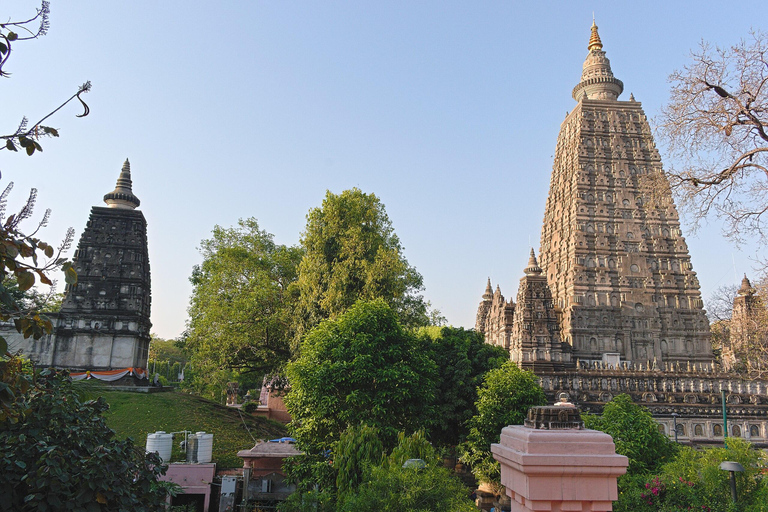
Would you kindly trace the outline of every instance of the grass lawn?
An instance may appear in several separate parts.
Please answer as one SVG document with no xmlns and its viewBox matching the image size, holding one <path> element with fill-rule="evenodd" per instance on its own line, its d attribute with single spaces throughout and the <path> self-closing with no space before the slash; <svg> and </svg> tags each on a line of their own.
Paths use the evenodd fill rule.
<svg viewBox="0 0 768 512">
<path fill-rule="evenodd" d="M 240 413 L 236 410 L 196 396 L 177 392 L 143 393 L 98 390 L 93 392 L 89 391 L 89 395 L 97 394 L 104 397 L 110 407 L 105 416 L 108 426 L 116 431 L 118 438 L 132 437 L 138 446 L 146 446 L 146 434 L 158 431 L 172 432 L 186 430 L 194 432 L 201 431 L 213 434 L 213 461 L 217 463 L 217 469 L 242 467 L 242 460 L 236 455 L 239 450 L 248 449 L 254 446 L 254 439 L 270 439 L 286 435 L 285 427 L 276 422 Z M 172 461 L 182 461 L 184 456 L 178 444 L 183 439 L 183 434 L 175 436 Z"/>
</svg>

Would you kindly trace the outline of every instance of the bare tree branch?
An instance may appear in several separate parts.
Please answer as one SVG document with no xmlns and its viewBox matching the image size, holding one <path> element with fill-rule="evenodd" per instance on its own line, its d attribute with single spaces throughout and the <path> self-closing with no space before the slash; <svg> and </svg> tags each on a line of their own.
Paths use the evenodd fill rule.
<svg viewBox="0 0 768 512">
<path fill-rule="evenodd" d="M 682 210 L 696 227 L 713 216 L 724 221 L 724 235 L 738 244 L 752 238 L 762 246 L 768 245 L 768 235 L 765 225 L 768 208 L 768 34 L 754 30 L 749 38 L 729 48 L 712 47 L 704 41 L 691 56 L 691 63 L 669 76 L 672 86 L 670 99 L 657 122 L 659 140 L 678 164 L 667 172 L 670 186 L 677 197 Z"/>
</svg>

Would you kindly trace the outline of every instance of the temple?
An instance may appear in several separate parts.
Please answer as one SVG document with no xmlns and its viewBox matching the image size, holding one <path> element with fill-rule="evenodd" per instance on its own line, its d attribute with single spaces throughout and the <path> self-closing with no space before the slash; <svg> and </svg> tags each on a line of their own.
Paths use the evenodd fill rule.
<svg viewBox="0 0 768 512">
<path fill-rule="evenodd" d="M 126 370 L 130 373 L 145 374 L 150 336 L 150 273 L 147 243 L 147 223 L 141 211 L 137 210 L 140 202 L 132 190 L 130 163 L 126 160 L 119 175 L 115 189 L 104 196 L 105 207 L 94 206 L 73 258 L 73 265 L 78 275 L 77 283 L 66 287 L 62 308 L 58 314 L 48 315 L 54 323 L 54 332 L 38 340 L 24 339 L 12 329 L 3 329 L 12 351 L 20 350 L 38 365 L 66 368 L 74 372 L 102 373 L 107 381 Z"/>
<path fill-rule="evenodd" d="M 586 410 L 597 412 L 616 394 L 628 393 L 637 401 L 645 403 L 669 434 L 676 413 L 687 418 L 677 424 L 691 441 L 711 442 L 723 435 L 722 420 L 717 430 L 719 408 L 712 408 L 726 389 L 731 404 L 740 404 L 735 436 L 749 431 L 762 442 L 766 435 L 765 381 L 747 382 L 716 365 L 710 341 L 710 331 L 697 279 L 646 115 L 632 94 L 627 102 L 618 100 L 625 86 L 613 73 L 596 26 L 593 22 L 581 79 L 571 92 L 578 105 L 566 116 L 558 136 L 548 198 L 546 203 L 538 260 L 532 249 L 515 301 L 505 299 L 498 284 L 494 292 L 490 278 L 477 312 L 475 329 L 485 335 L 486 342 L 505 347 L 518 365 L 536 372 L 552 402 L 564 396 Z"/>
</svg>

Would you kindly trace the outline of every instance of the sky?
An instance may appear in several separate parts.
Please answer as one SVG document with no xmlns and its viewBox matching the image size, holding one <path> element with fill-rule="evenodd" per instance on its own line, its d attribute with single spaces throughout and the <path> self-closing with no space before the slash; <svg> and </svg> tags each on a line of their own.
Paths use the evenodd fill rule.
<svg viewBox="0 0 768 512">
<path fill-rule="evenodd" d="M 251 216 L 281 244 L 298 244 L 309 210 L 320 205 L 327 191 L 339 193 L 354 186 L 381 199 L 404 248 L 405 257 L 424 276 L 424 296 L 455 326 L 472 327 L 488 276 L 508 298 L 515 296 L 532 245 L 537 251 L 559 125 L 575 104 L 570 92 L 579 80 L 594 16 L 615 76 L 624 82 L 623 101 L 632 93 L 652 119 L 669 97 L 668 75 L 688 62 L 690 53 L 703 39 L 721 47 L 736 43 L 753 29 L 768 30 L 768 1 L 744 1 L 738 9 L 722 9 L 722 2 L 471 1 L 304 2 L 264 1 L 120 1 L 52 0 L 49 33 L 39 40 L 16 44 L 5 68 L 12 76 L 0 80 L 3 109 L 0 130 L 11 134 L 23 115 L 36 122 L 90 80 L 94 89 L 84 96 L 91 114 L 81 119 L 78 104 L 66 106 L 47 123 L 60 131 L 60 138 L 42 140 L 44 152 L 31 157 L 0 150 L 0 185 L 15 182 L 8 210 L 20 207 L 32 186 L 38 189 L 37 219 L 50 207 L 51 221 L 40 237 L 55 245 L 71 225 L 80 237 L 92 206 L 102 206 L 102 196 L 113 189 L 124 160 L 130 158 L 134 190 L 146 218 L 152 278 L 152 332 L 173 339 L 184 330 L 192 287 L 187 278 L 201 259 L 198 247 L 216 225 L 227 227 Z M 716 219 L 695 234 L 685 222 L 683 228 L 705 300 L 718 286 L 737 284 L 753 267 L 756 246 L 735 247 L 722 236 Z M 2 5 L 3 20 L 27 18 L 39 3 L 25 0 Z"/>
</svg>

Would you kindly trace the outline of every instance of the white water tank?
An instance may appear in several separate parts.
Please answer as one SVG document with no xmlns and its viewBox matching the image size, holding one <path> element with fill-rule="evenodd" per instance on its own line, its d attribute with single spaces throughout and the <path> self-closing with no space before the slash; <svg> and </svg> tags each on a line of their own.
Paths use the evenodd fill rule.
<svg viewBox="0 0 768 512">
<path fill-rule="evenodd" d="M 195 434 L 198 438 L 197 459 L 197 463 L 210 463 L 212 458 L 212 452 L 213 434 L 208 434 L 202 431 Z"/>
<path fill-rule="evenodd" d="M 147 453 L 152 452 L 156 452 L 161 458 L 163 462 L 169 462 L 171 458 L 173 436 L 163 431 L 154 432 L 147 435 L 146 450 Z"/>
</svg>

